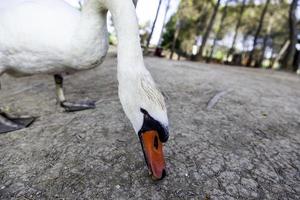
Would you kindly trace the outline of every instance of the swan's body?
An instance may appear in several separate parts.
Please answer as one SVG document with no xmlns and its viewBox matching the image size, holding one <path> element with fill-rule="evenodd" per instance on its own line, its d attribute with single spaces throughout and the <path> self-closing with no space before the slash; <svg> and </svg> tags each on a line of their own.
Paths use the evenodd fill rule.
<svg viewBox="0 0 300 200">
<path fill-rule="evenodd" d="M 125 113 L 131 122 L 142 143 L 147 163 L 155 178 L 162 178 L 164 174 L 164 163 L 160 141 L 165 142 L 168 138 L 168 121 L 166 109 L 163 97 L 157 89 L 149 72 L 145 67 L 140 46 L 138 26 L 135 11 L 132 0 L 87 0 L 81 12 L 70 6 L 62 0 L 0 0 L 0 75 L 6 73 L 16 76 L 25 76 L 37 74 L 49 74 L 54 75 L 57 88 L 57 96 L 62 105 L 69 111 L 75 111 L 94 107 L 89 103 L 71 103 L 66 101 L 62 91 L 63 80 L 60 74 L 90 69 L 99 65 L 105 57 L 108 47 L 108 36 L 106 22 L 107 9 L 112 13 L 118 37 L 118 70 L 119 96 Z M 0 133 L 19 129 L 29 123 L 20 120 L 15 120 L 4 113 L 0 111 Z"/>
<path fill-rule="evenodd" d="M 61 0 L 36 0 L 32 1 L 24 0 L 0 0 L 0 64 L 2 72 L 6 71 L 10 74 L 16 76 L 23 76 L 43 73 L 54 74 L 65 72 L 73 72 L 79 70 L 89 69 L 99 65 L 103 59 L 107 51 L 108 45 L 105 11 L 102 16 L 96 14 L 93 18 L 88 16 L 89 13 L 82 13 Z"/>
</svg>

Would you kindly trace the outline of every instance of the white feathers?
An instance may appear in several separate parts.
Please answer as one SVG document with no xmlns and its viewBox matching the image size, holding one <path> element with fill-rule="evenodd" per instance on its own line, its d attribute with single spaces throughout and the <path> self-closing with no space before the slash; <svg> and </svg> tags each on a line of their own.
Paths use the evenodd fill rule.
<svg viewBox="0 0 300 200">
<path fill-rule="evenodd" d="M 143 124 L 143 114 L 140 109 L 146 110 L 151 116 L 162 124 L 166 127 L 168 127 L 168 121 L 167 112 L 163 96 L 160 92 L 156 87 L 154 82 L 147 69 L 145 67 L 136 74 L 132 73 L 127 73 L 127 81 L 122 81 L 125 79 L 119 79 L 119 96 L 125 112 L 128 117 L 133 125 L 136 132 L 139 131 Z"/>
<path fill-rule="evenodd" d="M 61 0 L 0 0 L 0 56 L 0 65 L 7 68 L 12 75 L 31 75 L 41 73 L 53 74 L 67 71 L 71 72 L 95 67 L 94 63 L 100 64 L 107 51 L 108 46 L 108 42 L 106 26 L 106 13 L 98 14 L 91 14 L 88 8 L 86 12 L 82 13 Z"/>
<path fill-rule="evenodd" d="M 156 88 L 152 80 L 150 83 L 149 79 L 144 78 L 146 77 L 141 77 L 140 84 L 140 91 L 142 94 L 142 95 L 146 96 L 148 101 L 152 102 L 155 106 L 155 107 L 159 107 L 159 109 L 163 110 L 167 110 L 166 109 L 163 97 L 159 91 Z"/>
<path fill-rule="evenodd" d="M 157 89 L 151 76 L 144 64 L 140 43 L 138 24 L 134 6 L 131 0 L 89 0 L 84 4 L 81 12 L 70 6 L 62 0 L 0 0 L 0 74 L 6 71 L 18 76 L 30 75 L 44 73 L 53 74 L 65 72 L 73 72 L 92 68 L 99 65 L 103 60 L 108 48 L 108 35 L 106 23 L 106 19 L 107 9 L 111 12 L 117 32 L 118 40 L 118 68 L 119 96 L 125 112 L 133 125 L 137 133 L 143 124 L 143 115 L 139 109 L 144 108 L 152 117 L 167 127 L 168 123 L 167 113 L 163 97 Z"/>
</svg>

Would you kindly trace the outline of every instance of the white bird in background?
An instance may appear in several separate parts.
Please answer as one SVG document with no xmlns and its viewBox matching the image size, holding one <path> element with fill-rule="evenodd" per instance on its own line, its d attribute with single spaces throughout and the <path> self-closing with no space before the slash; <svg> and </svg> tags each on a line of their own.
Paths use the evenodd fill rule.
<svg viewBox="0 0 300 200">
<path fill-rule="evenodd" d="M 166 175 L 164 159 L 162 149 L 162 142 L 166 142 L 168 138 L 168 118 L 164 99 L 160 92 L 156 89 L 155 84 L 149 72 L 145 67 L 140 44 L 138 25 L 134 6 L 131 0 L 87 0 L 80 11 L 61 0 L 0 0 L 0 76 L 5 73 L 16 77 L 43 74 L 53 75 L 55 79 L 57 97 L 61 105 L 67 111 L 77 111 L 96 107 L 95 103 L 91 101 L 70 102 L 65 99 L 63 91 L 63 74 L 73 73 L 77 71 L 92 69 L 102 63 L 108 49 L 108 34 L 106 21 L 107 11 L 111 12 L 118 37 L 118 67 L 119 97 L 124 110 L 140 139 L 147 164 L 153 179 L 161 179 Z M 14 118 L 0 109 L 0 133 L 12 131 L 24 128 L 33 122 L 35 118 Z"/>
</svg>

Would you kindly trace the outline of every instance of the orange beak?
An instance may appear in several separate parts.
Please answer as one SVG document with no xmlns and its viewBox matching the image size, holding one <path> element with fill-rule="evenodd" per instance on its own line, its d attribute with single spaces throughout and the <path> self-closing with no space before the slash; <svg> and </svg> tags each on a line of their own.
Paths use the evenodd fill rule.
<svg viewBox="0 0 300 200">
<path fill-rule="evenodd" d="M 166 169 L 165 162 L 163 152 L 163 147 L 162 143 L 159 138 L 157 131 L 152 130 L 154 131 L 147 131 L 141 134 L 140 137 L 145 158 L 148 166 L 149 172 L 153 180 L 159 180 L 163 179 L 166 175 L 166 172 L 165 167 Z"/>
</svg>

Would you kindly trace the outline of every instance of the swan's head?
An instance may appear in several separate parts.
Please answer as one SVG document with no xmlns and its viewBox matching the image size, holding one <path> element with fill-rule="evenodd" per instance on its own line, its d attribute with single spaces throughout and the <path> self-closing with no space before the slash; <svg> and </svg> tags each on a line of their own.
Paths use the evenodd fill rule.
<svg viewBox="0 0 300 200">
<path fill-rule="evenodd" d="M 156 180 L 162 179 L 166 175 L 164 158 L 162 148 L 162 143 L 165 143 L 169 137 L 167 112 L 163 96 L 156 88 L 151 76 L 147 70 L 141 74 L 136 74 L 126 80 L 121 80 L 126 77 L 119 77 L 119 96 L 125 113 L 130 120 L 140 140 L 147 165 L 152 178 Z"/>
</svg>

